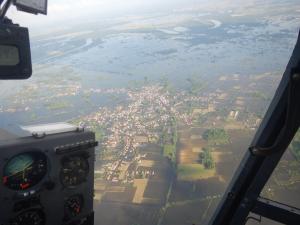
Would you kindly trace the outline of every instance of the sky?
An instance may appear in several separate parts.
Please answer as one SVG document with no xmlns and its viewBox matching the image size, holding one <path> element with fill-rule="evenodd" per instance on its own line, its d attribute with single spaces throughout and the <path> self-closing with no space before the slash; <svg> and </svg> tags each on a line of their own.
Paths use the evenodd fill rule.
<svg viewBox="0 0 300 225">
<path fill-rule="evenodd" d="M 9 10 L 8 15 L 14 22 L 26 27 L 27 27 L 34 32 L 44 29 L 45 30 L 70 24 L 75 25 L 81 23 L 104 19 L 130 15 L 145 15 L 148 13 L 158 13 L 187 12 L 195 10 L 206 12 L 213 12 L 229 10 L 241 11 L 249 13 L 251 8 L 255 11 L 261 10 L 263 13 L 269 9 L 269 5 L 274 6 L 274 3 L 280 4 L 285 2 L 294 3 L 300 0 L 48 0 L 48 15 L 34 15 L 18 11 L 13 5 Z M 299 8 L 300 11 L 300 5 L 298 2 Z"/>
<path fill-rule="evenodd" d="M 144 13 L 169 9 L 169 10 L 178 8 L 183 5 L 190 4 L 198 4 L 201 2 L 207 2 L 204 0 L 75 0 L 48 0 L 48 16 L 40 15 L 37 16 L 17 11 L 13 5 L 9 11 L 8 16 L 13 19 L 14 22 L 17 22 L 26 26 L 34 26 L 34 27 L 57 22 L 62 23 L 70 21 L 76 22 L 76 20 L 85 20 L 94 17 L 99 17 L 97 18 L 119 15 L 128 14 Z"/>
<path fill-rule="evenodd" d="M 73 22 L 95 18 L 111 17 L 116 16 L 132 14 L 144 14 L 156 12 L 169 12 L 181 10 L 192 10 L 196 8 L 204 10 L 216 10 L 222 8 L 228 8 L 233 5 L 241 5 L 245 6 L 259 0 L 48 0 L 48 16 L 40 15 L 37 16 L 17 11 L 13 5 L 9 11 L 8 16 L 13 19 L 13 21 L 17 22 L 26 26 L 33 27 L 54 23 L 58 23 L 62 24 L 71 21 Z M 266 1 L 275 1 L 273 0 L 263 0 Z"/>
</svg>

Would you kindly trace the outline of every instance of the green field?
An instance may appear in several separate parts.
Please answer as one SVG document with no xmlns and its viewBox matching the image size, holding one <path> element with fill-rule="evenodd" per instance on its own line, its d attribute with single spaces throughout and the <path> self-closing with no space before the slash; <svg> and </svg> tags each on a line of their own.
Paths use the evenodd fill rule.
<svg viewBox="0 0 300 225">
<path fill-rule="evenodd" d="M 176 145 L 169 144 L 165 144 L 163 147 L 163 154 L 164 156 L 169 158 L 172 162 L 175 162 L 176 160 Z"/>
<path fill-rule="evenodd" d="M 105 133 L 104 128 L 103 128 L 99 126 L 96 126 L 98 127 L 92 129 L 95 133 L 95 137 L 97 141 L 103 141 L 104 137 L 105 137 Z"/>
<path fill-rule="evenodd" d="M 205 169 L 203 165 L 199 164 L 178 164 L 177 171 L 177 176 L 178 180 L 190 181 L 204 179 L 214 176 L 216 171 L 215 171 L 214 167 L 213 169 Z"/>
<path fill-rule="evenodd" d="M 73 106 L 69 103 L 64 101 L 60 101 L 56 102 L 52 102 L 47 104 L 46 106 L 48 110 L 58 110 L 67 108 Z"/>
</svg>

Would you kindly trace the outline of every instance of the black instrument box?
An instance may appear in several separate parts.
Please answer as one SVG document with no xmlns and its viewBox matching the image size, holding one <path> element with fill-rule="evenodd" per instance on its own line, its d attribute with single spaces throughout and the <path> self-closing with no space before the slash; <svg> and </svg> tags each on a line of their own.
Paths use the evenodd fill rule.
<svg viewBox="0 0 300 225">
<path fill-rule="evenodd" d="M 0 143 L 0 225 L 83 225 L 93 225 L 93 202 L 95 147 L 97 146 L 94 133 L 77 128 L 51 132 L 48 131 L 37 133 L 33 132 L 29 135 L 21 137 L 17 137 L 9 136 L 7 132 L 0 132 L 2 136 Z"/>
</svg>

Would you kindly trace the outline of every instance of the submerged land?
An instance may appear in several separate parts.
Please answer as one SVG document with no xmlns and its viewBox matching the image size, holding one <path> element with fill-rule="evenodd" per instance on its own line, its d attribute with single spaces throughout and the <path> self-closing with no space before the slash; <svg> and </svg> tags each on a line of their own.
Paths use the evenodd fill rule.
<svg viewBox="0 0 300 225">
<path fill-rule="evenodd" d="M 167 224 L 206 224 L 217 205 L 225 190 L 262 119 L 271 94 L 267 92 L 274 84 L 279 82 L 280 76 L 268 73 L 242 78 L 237 75 L 221 77 L 212 85 L 187 81 L 187 86 L 185 90 L 177 90 L 167 81 L 162 84 L 142 83 L 140 87 L 104 90 L 91 90 L 89 92 L 121 94 L 126 99 L 114 107 L 102 107 L 95 112 L 76 119 L 73 123 L 83 123 L 89 128 L 95 131 L 101 144 L 97 156 L 95 175 L 95 204 L 100 224 Z M 287 151 L 279 166 L 263 192 L 263 196 L 276 200 L 281 200 L 292 205 L 298 205 L 297 192 L 300 187 L 300 174 L 297 168 L 300 164 L 297 157 L 298 144 L 293 144 Z M 108 212 L 114 211 L 113 215 Z"/>
<path fill-rule="evenodd" d="M 267 72 L 247 76 L 242 74 L 222 75 L 208 80 L 193 76 L 186 78 L 184 87 L 178 87 L 166 77 L 158 82 L 147 77 L 140 81 L 132 82 L 121 88 L 85 88 L 79 78 L 73 75 L 57 81 L 41 80 L 37 83 L 27 84 L 17 94 L 10 97 L 10 107 L 1 108 L 1 116 L 16 116 L 20 114 L 26 118 L 28 124 L 43 123 L 44 121 L 57 122 L 57 118 L 64 118 L 71 123 L 83 125 L 95 132 L 100 145 L 96 150 L 95 185 L 95 208 L 97 225 L 117 224 L 128 225 L 138 224 L 145 225 L 177 225 L 206 224 L 214 211 L 251 141 L 256 130 L 260 124 L 281 77 L 279 72 Z M 287 151 L 264 189 L 262 196 L 294 206 L 299 206 L 298 192 L 300 188 L 299 133 Z M 39 91 L 40 86 L 47 87 L 48 94 Z M 69 71 L 67 66 L 64 70 Z"/>
</svg>

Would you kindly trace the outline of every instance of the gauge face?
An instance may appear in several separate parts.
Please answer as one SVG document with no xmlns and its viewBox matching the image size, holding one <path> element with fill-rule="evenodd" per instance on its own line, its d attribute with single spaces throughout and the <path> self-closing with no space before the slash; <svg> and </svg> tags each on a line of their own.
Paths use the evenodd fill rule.
<svg viewBox="0 0 300 225">
<path fill-rule="evenodd" d="M 4 168 L 4 171 L 2 181 L 4 185 L 11 189 L 16 190 L 25 190 L 32 187 L 37 184 L 43 179 L 47 172 L 47 159 L 45 155 L 39 152 L 28 152 L 26 153 L 20 154 L 10 159 Z"/>
<path fill-rule="evenodd" d="M 88 160 L 83 156 L 72 156 L 65 158 L 62 162 L 62 167 L 60 175 L 62 184 L 67 187 L 74 187 L 84 182 L 89 172 L 89 167 Z"/>
<path fill-rule="evenodd" d="M 45 218 L 43 214 L 40 210 L 29 210 L 22 213 L 17 216 L 11 221 L 10 225 L 44 225 L 45 223 Z"/>
<path fill-rule="evenodd" d="M 67 201 L 65 203 L 65 215 L 67 219 L 72 218 L 77 216 L 81 213 L 83 206 L 83 199 L 81 195 L 74 195 L 67 199 Z"/>
</svg>

